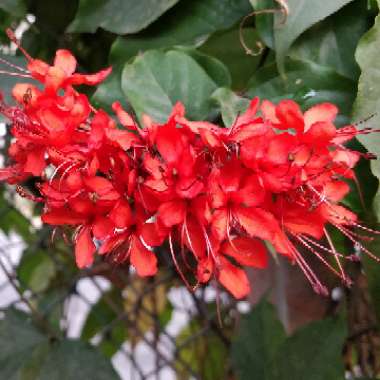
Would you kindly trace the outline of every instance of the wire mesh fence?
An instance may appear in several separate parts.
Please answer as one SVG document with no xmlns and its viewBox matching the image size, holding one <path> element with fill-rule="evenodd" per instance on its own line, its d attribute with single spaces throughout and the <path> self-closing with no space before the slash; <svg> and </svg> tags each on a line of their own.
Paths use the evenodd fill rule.
<svg viewBox="0 0 380 380">
<path fill-rule="evenodd" d="M 122 379 L 226 379 L 232 372 L 227 353 L 231 342 L 231 335 L 239 315 L 236 302 L 224 293 L 220 294 L 211 286 L 190 293 L 180 282 L 174 268 L 169 267 L 153 279 L 139 279 L 130 268 L 116 265 L 106 261 L 100 261 L 88 270 L 81 271 L 75 270 L 70 247 L 58 239 L 52 242 L 47 231 L 39 230 L 36 245 L 27 245 L 20 235 L 14 232 L 1 235 L 0 286 L 0 305 L 3 310 L 12 306 L 25 311 L 41 326 L 53 335 L 59 330 L 66 338 L 82 338 L 97 347 L 110 358 Z"/>
</svg>

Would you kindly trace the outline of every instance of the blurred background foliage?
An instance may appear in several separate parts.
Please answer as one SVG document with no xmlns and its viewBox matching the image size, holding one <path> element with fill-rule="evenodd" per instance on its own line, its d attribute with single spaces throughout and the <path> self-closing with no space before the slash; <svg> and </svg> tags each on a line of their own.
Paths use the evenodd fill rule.
<svg viewBox="0 0 380 380">
<path fill-rule="evenodd" d="M 364 258 L 362 263 L 346 263 L 346 269 L 355 282 L 351 289 L 345 289 L 310 257 L 311 262 L 331 289 L 331 297 L 323 298 L 314 294 L 297 269 L 276 258 L 266 272 L 249 272 L 253 290 L 247 302 L 237 303 L 212 287 L 190 294 L 184 290 L 173 269 L 164 261 L 159 277 L 148 280 L 140 280 L 125 266 L 116 267 L 100 260 L 92 267 L 80 272 L 75 267 L 71 247 L 61 230 L 51 240 L 52 230 L 38 222 L 38 211 L 7 186 L 2 185 L 0 196 L 0 245 L 1 292 L 9 285 L 17 295 L 13 302 L 2 302 L 0 326 L 0 379 L 48 379 L 183 379 L 324 380 L 380 378 L 380 265 Z M 319 102 L 333 102 L 340 107 L 339 125 L 352 121 L 378 129 L 380 122 L 380 30 L 379 3 L 375 0 L 86 0 L 0 0 L 0 57 L 22 65 L 26 62 L 4 33 L 7 27 L 13 28 L 29 55 L 51 61 L 57 48 L 67 48 L 76 55 L 81 72 L 93 72 L 109 65 L 113 67 L 112 75 L 94 91 L 85 88 L 95 106 L 109 110 L 113 101 L 119 100 L 139 118 L 145 112 L 158 121 L 164 121 L 177 100 L 184 102 L 190 119 L 205 119 L 230 125 L 252 97 L 259 96 L 276 102 L 284 98 L 294 99 L 305 109 Z M 380 173 L 379 160 L 361 162 L 356 171 L 362 188 L 352 185 L 352 194 L 345 201 L 368 224 L 376 228 L 380 212 L 377 189 Z M 362 135 L 355 144 L 376 154 L 380 153 L 380 134 Z M 78 298 L 88 306 L 81 322 L 76 321 L 70 306 Z M 17 78 L 0 75 L 0 89 L 6 100 Z M 142 343 L 153 352 L 149 363 L 139 359 L 138 348 Z M 335 242 L 342 250 L 353 252 L 357 247 L 334 235 Z M 4 131 L 1 152 L 4 157 L 10 140 Z M 370 246 L 375 254 L 380 252 L 379 239 Z M 125 366 L 116 365 L 121 354 L 127 359 Z M 76 333 L 70 333 L 73 322 L 80 327 Z M 35 183 L 27 183 L 28 190 L 36 192 Z M 183 317 L 182 323 L 175 322 L 179 312 Z M 178 302 L 184 296 L 189 304 Z M 91 300 L 93 291 L 99 295 Z"/>
</svg>

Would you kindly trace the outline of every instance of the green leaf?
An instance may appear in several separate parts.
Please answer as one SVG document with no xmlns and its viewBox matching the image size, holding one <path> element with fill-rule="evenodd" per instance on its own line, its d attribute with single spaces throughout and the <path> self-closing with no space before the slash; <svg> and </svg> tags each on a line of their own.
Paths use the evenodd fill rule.
<svg viewBox="0 0 380 380">
<path fill-rule="evenodd" d="M 0 321 L 0 378 L 12 380 L 24 379 L 29 380 L 58 380 L 62 379 L 69 380 L 85 379 L 100 380 L 118 379 L 117 375 L 108 361 L 92 347 L 80 341 L 68 340 L 51 341 L 34 327 L 29 316 L 10 308 L 6 313 L 4 319 Z"/>
<path fill-rule="evenodd" d="M 18 379 L 23 366 L 27 363 L 36 347 L 40 344 L 44 344 L 45 337 L 36 330 L 29 319 L 26 314 L 11 309 L 6 312 L 4 319 L 0 321 L 0 378 L 5 379 L 14 380 Z"/>
<path fill-rule="evenodd" d="M 283 14 L 277 14 L 275 17 L 275 24 L 274 33 L 276 57 L 280 73 L 284 75 L 285 65 L 285 57 L 290 47 L 299 36 L 306 30 L 319 21 L 324 19 L 341 8 L 353 0 L 332 0 L 328 1 L 312 0 L 288 0 L 289 13 L 285 23 L 281 25 Z"/>
<path fill-rule="evenodd" d="M 126 340 L 128 335 L 127 328 L 125 321 L 121 319 L 119 319 L 117 314 L 107 301 L 107 299 L 111 299 L 113 303 L 117 305 L 122 309 L 121 299 L 122 300 L 120 293 L 114 291 L 110 291 L 103 295 L 100 299 L 92 308 L 87 318 L 80 337 L 85 340 L 89 340 L 102 331 L 102 336 L 98 346 L 103 353 L 105 355 L 110 358 L 117 352 L 120 347 Z M 104 330 L 110 323 L 110 328 Z"/>
<path fill-rule="evenodd" d="M 214 90 L 219 86 L 194 59 L 184 52 L 172 50 L 165 53 L 160 51 L 150 51 L 138 57 L 130 64 L 125 65 L 122 75 L 122 89 L 139 118 L 145 113 L 152 117 L 156 122 L 165 122 L 174 105 L 178 100 L 185 104 L 187 115 L 190 119 L 201 119 L 208 118 L 215 110 L 210 97 Z"/>
<path fill-rule="evenodd" d="M 45 291 L 56 274 L 56 270 L 54 262 L 49 256 L 49 252 L 41 251 L 33 252 L 25 251 L 17 270 L 18 279 L 23 287 L 31 290 L 37 293 Z"/>
<path fill-rule="evenodd" d="M 310 62 L 305 62 L 293 60 L 286 60 L 285 65 L 287 76 L 285 80 L 280 76 L 275 64 L 268 65 L 257 71 L 248 84 L 249 89 L 247 93 L 250 97 L 257 96 L 268 99 L 275 102 L 285 98 L 290 98 L 300 103 L 303 108 L 306 109 L 320 102 L 332 102 L 338 106 L 341 114 L 348 116 L 351 111 L 351 106 L 354 99 L 355 86 L 355 82 L 338 74 L 332 69 Z M 340 122 L 348 122 L 347 117 L 343 121 L 340 117 Z"/>
<path fill-rule="evenodd" d="M 145 28 L 157 19 L 169 9 L 175 5 L 180 0 L 126 0 L 122 1 L 116 0 L 80 0 L 79 7 L 75 18 L 68 28 L 68 32 L 89 32 L 94 33 L 99 26 L 111 32 L 119 34 L 136 33 Z"/>
<path fill-rule="evenodd" d="M 122 69 L 119 64 L 119 66 L 113 66 L 111 75 L 102 83 L 98 86 L 95 92 L 91 98 L 91 101 L 95 107 L 100 107 L 104 109 L 109 112 L 113 112 L 111 107 L 113 102 L 119 101 L 126 110 L 128 110 L 128 105 L 126 101 L 125 96 L 122 91 L 121 86 L 121 73 Z"/>
<path fill-rule="evenodd" d="M 380 62 L 379 57 L 380 35 L 380 14 L 376 18 L 373 28 L 363 36 L 357 48 L 355 56 L 361 70 L 361 74 L 359 79 L 357 96 L 355 102 L 353 112 L 353 120 L 357 122 L 365 119 L 372 115 L 374 116 L 364 124 L 364 127 L 372 127 L 377 129 L 380 121 L 380 116 L 378 112 L 380 105 Z M 380 152 L 380 133 L 371 133 L 373 134 L 362 135 L 358 137 L 359 140 L 367 150 L 379 156 Z M 371 168 L 374 175 L 380 179 L 380 159 L 371 161 Z M 378 192 L 374 206 L 378 219 L 380 219 L 380 193 Z"/>
<path fill-rule="evenodd" d="M 23 17 L 26 13 L 26 6 L 23 0 L 1 0 L 0 3 L 0 8 L 16 17 Z"/>
<path fill-rule="evenodd" d="M 279 348 L 286 338 L 284 330 L 277 317 L 273 306 L 264 301 L 254 307 L 254 308 L 244 319 L 240 327 L 238 335 L 232 346 L 232 357 L 234 366 L 238 374 L 240 380 L 248 380 L 255 379 L 266 380 L 271 379 L 271 373 L 274 357 Z"/>
<path fill-rule="evenodd" d="M 333 68 L 338 73 L 354 80 L 357 80 L 359 73 L 359 68 L 354 57 L 354 53 L 360 37 L 365 33 L 369 25 L 369 20 L 367 16 L 368 11 L 365 1 L 354 1 L 326 19 L 316 24 L 300 36 L 290 50 L 289 55 L 296 59 L 313 61 L 315 63 Z"/>
<path fill-rule="evenodd" d="M 48 354 L 45 358 L 43 365 L 41 367 L 38 380 L 59 380 L 63 379 L 68 380 L 88 379 L 95 380 L 101 380 L 120 379 L 113 369 L 110 362 L 103 357 L 102 355 L 89 345 L 78 340 L 63 340 L 52 344 Z"/>
<path fill-rule="evenodd" d="M 211 79 L 219 86 L 231 86 L 231 76 L 228 70 L 224 64 L 217 59 L 209 55 L 207 55 L 197 50 L 190 48 L 179 48 L 178 51 L 183 51 L 193 58 L 206 72 Z"/>
<path fill-rule="evenodd" d="M 216 101 L 219 104 L 223 121 L 226 127 L 231 127 L 239 114 L 247 109 L 249 104 L 249 100 L 240 96 L 236 95 L 233 91 L 228 88 L 218 88 L 212 95 L 212 99 Z"/>
<path fill-rule="evenodd" d="M 246 54 L 239 40 L 239 32 L 238 27 L 227 31 L 218 32 L 212 35 L 199 49 L 201 51 L 216 58 L 225 64 L 231 74 L 232 80 L 232 87 L 235 89 L 245 89 L 248 80 L 254 73 L 260 61 L 260 56 L 252 56 Z M 258 40 L 258 35 L 254 28 L 243 28 L 242 33 L 245 43 L 254 50 L 257 49 L 256 44 Z"/>
<path fill-rule="evenodd" d="M 151 49 L 164 48 L 171 47 L 177 45 L 199 45 L 212 33 L 218 30 L 224 30 L 229 28 L 235 24 L 238 20 L 250 12 L 251 7 L 248 0 L 184 0 L 168 12 L 161 18 L 144 32 L 136 36 L 120 37 L 115 40 L 111 50 L 110 60 L 113 64 L 126 62 L 127 60 L 141 52 Z"/>
<path fill-rule="evenodd" d="M 344 379 L 344 369 L 342 355 L 343 345 L 346 338 L 346 331 L 344 319 L 332 318 L 312 323 L 299 330 L 285 341 L 279 348 L 274 358 L 272 367 L 273 373 L 271 380 L 331 380 Z"/>
<path fill-rule="evenodd" d="M 3 188 L 0 192 L 0 229 L 8 235 L 11 231 L 15 231 L 20 234 L 25 241 L 28 241 L 33 239 L 30 226 L 30 221 L 15 208 L 4 196 L 4 191 Z"/>
</svg>

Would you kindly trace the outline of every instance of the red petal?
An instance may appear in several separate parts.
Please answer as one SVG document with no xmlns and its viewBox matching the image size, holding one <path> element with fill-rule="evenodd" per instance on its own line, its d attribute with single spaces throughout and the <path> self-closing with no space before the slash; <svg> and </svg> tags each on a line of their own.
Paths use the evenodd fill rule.
<svg viewBox="0 0 380 380">
<path fill-rule="evenodd" d="M 237 237 L 230 242 L 229 240 L 223 244 L 220 251 L 234 258 L 239 264 L 244 265 L 260 268 L 266 268 L 268 264 L 268 259 L 267 252 L 266 248 L 262 242 L 258 240 L 245 237 Z"/>
<path fill-rule="evenodd" d="M 276 115 L 280 122 L 280 126 L 275 126 L 280 129 L 293 129 L 299 132 L 303 132 L 304 126 L 303 116 L 299 106 L 297 103 L 291 100 L 283 100 L 276 106 Z"/>
<path fill-rule="evenodd" d="M 231 199 L 234 203 L 243 205 L 247 207 L 252 207 L 260 205 L 263 201 L 265 197 L 265 192 L 264 188 L 260 184 L 256 175 L 251 175 L 244 180 L 244 186 L 240 190 L 235 192 L 231 195 Z"/>
<path fill-rule="evenodd" d="M 342 206 L 329 204 L 322 204 L 321 209 L 323 216 L 331 223 L 342 225 L 351 225 L 352 223 L 357 221 L 357 215 Z"/>
<path fill-rule="evenodd" d="M 237 299 L 240 299 L 246 296 L 250 293 L 250 287 L 248 279 L 246 273 L 241 269 L 233 265 L 227 260 L 220 256 L 220 266 L 217 277 L 219 282 Z"/>
<path fill-rule="evenodd" d="M 135 134 L 134 133 L 123 130 L 113 129 L 106 129 L 106 134 L 108 139 L 113 142 L 119 145 L 122 149 L 126 150 L 130 149 L 132 145 L 137 143 L 140 141 L 139 137 Z"/>
<path fill-rule="evenodd" d="M 168 234 L 168 230 L 164 227 L 162 226 L 158 223 L 144 223 L 140 228 L 140 236 L 141 238 L 148 246 L 152 247 L 159 246 L 163 243 L 166 238 Z"/>
<path fill-rule="evenodd" d="M 41 216 L 42 222 L 53 225 L 78 225 L 86 223 L 86 218 L 82 216 L 78 215 L 74 213 L 70 210 L 64 209 L 54 209 L 53 211 L 47 212 Z"/>
<path fill-rule="evenodd" d="M 29 62 L 27 66 L 27 67 L 33 77 L 34 78 L 42 82 L 43 82 L 48 71 L 50 67 L 48 64 L 38 59 L 34 59 L 30 61 Z"/>
<path fill-rule="evenodd" d="M 58 67 L 64 71 L 67 77 L 68 77 L 75 72 L 76 67 L 77 63 L 75 58 L 71 53 L 70 51 L 62 49 L 58 49 L 60 50 L 57 50 L 54 62 L 54 66 Z"/>
<path fill-rule="evenodd" d="M 96 85 L 104 81 L 107 77 L 112 71 L 112 67 L 111 67 L 104 69 L 94 74 L 87 75 L 79 74 L 73 74 L 71 77 L 69 82 L 74 85 L 84 84 L 89 85 Z"/>
<path fill-rule="evenodd" d="M 133 217 L 131 209 L 129 203 L 124 201 L 119 201 L 114 207 L 112 211 L 110 212 L 109 216 L 110 220 L 114 223 L 116 227 L 121 228 L 125 228 L 130 226 L 133 222 Z"/>
<path fill-rule="evenodd" d="M 136 130 L 137 128 L 136 124 L 134 120 L 122 107 L 120 102 L 115 102 L 111 105 L 113 110 L 116 114 L 121 124 L 126 128 Z"/>
<path fill-rule="evenodd" d="M 172 164 L 177 163 L 181 155 L 183 150 L 183 146 L 181 138 L 181 134 L 178 129 L 174 126 L 168 125 L 164 125 L 158 129 L 156 138 L 156 142 L 157 148 L 160 154 L 164 160 L 168 163 Z"/>
<path fill-rule="evenodd" d="M 184 221 L 186 210 L 186 204 L 180 200 L 172 201 L 166 202 L 160 205 L 158 209 L 158 217 L 163 224 L 167 227 L 171 227 L 175 225 L 179 224 Z"/>
<path fill-rule="evenodd" d="M 114 225 L 108 218 L 104 217 L 97 217 L 95 221 L 92 226 L 92 231 L 94 235 L 97 239 L 103 239 L 109 236 L 113 231 L 115 226 Z"/>
<path fill-rule="evenodd" d="M 228 219 L 227 209 L 223 208 L 223 209 L 216 210 L 213 215 L 211 223 L 211 230 L 213 234 L 218 240 L 218 241 L 222 241 L 227 237 Z"/>
<path fill-rule="evenodd" d="M 28 94 L 28 105 L 30 105 L 35 106 L 37 98 L 40 96 L 41 92 L 37 87 L 29 83 L 16 83 L 12 90 L 12 95 L 18 102 L 22 104 L 23 103 L 25 99 L 25 95 Z"/>
<path fill-rule="evenodd" d="M 200 283 L 205 283 L 209 281 L 211 276 L 213 273 L 214 269 L 214 265 L 212 259 L 209 257 L 204 257 L 204 258 L 198 261 L 196 277 Z"/>
<path fill-rule="evenodd" d="M 271 102 L 267 100 L 263 100 L 263 101 L 260 108 L 265 120 L 267 120 L 274 124 L 278 124 L 280 122 L 279 121 L 276 116 L 276 106 Z"/>
<path fill-rule="evenodd" d="M 44 170 L 46 166 L 45 157 L 44 159 L 45 150 L 44 148 L 36 149 L 27 153 L 27 159 L 24 168 L 24 172 L 29 173 L 30 173 L 35 176 L 40 176 L 43 170 Z"/>
<path fill-rule="evenodd" d="M 246 111 L 236 119 L 235 126 L 236 127 L 237 127 L 251 123 L 252 121 L 255 117 L 258 110 L 259 103 L 259 99 L 260 98 L 256 97 L 251 100 L 249 105 Z"/>
<path fill-rule="evenodd" d="M 330 122 L 315 122 L 302 137 L 302 141 L 311 144 L 315 145 L 317 144 L 321 145 L 325 145 L 333 139 L 336 135 L 336 129 L 334 125 Z"/>
<path fill-rule="evenodd" d="M 193 218 L 189 218 L 187 221 L 184 232 L 184 237 L 185 243 L 189 250 L 191 250 L 197 259 L 205 258 L 206 247 L 206 243 L 203 231 L 199 223 Z"/>
<path fill-rule="evenodd" d="M 301 207 L 297 207 L 291 208 L 288 206 L 286 211 L 281 218 L 284 224 L 289 230 L 295 234 L 306 234 L 311 236 L 317 239 L 321 239 L 324 233 L 323 228 L 324 228 L 325 220 L 319 213 L 311 211 L 306 210 Z"/>
<path fill-rule="evenodd" d="M 338 202 L 344 198 L 350 191 L 350 187 L 349 186 L 346 182 L 342 181 L 331 181 L 326 184 L 323 189 L 324 193 L 329 200 L 334 202 Z"/>
<path fill-rule="evenodd" d="M 314 123 L 319 122 L 326 122 L 330 123 L 334 121 L 338 113 L 338 110 L 336 106 L 330 103 L 323 103 L 316 105 L 307 110 L 304 114 L 305 128 L 306 132 Z"/>
<path fill-rule="evenodd" d="M 260 208 L 249 208 L 239 207 L 234 210 L 240 224 L 245 230 L 249 235 L 261 238 L 261 239 L 270 241 L 273 239 L 275 231 L 279 228 L 278 223 L 273 214 L 264 210 Z"/>
<path fill-rule="evenodd" d="M 287 257 L 292 260 L 294 259 L 294 255 L 292 251 L 292 244 L 287 237 L 283 231 L 279 230 L 275 233 L 274 239 L 271 242 L 273 245 L 277 253 L 279 253 Z"/>
<path fill-rule="evenodd" d="M 79 268 L 83 268 L 88 266 L 93 263 L 93 256 L 96 251 L 96 247 L 92 240 L 90 231 L 90 227 L 83 227 L 76 239 L 75 250 L 76 263 Z"/>
<path fill-rule="evenodd" d="M 146 276 L 151 276 L 156 274 L 157 270 L 157 259 L 154 253 L 147 249 L 140 241 L 135 235 L 132 240 L 131 255 L 130 260 L 131 264 L 135 267 L 138 275 L 143 277 Z"/>
</svg>

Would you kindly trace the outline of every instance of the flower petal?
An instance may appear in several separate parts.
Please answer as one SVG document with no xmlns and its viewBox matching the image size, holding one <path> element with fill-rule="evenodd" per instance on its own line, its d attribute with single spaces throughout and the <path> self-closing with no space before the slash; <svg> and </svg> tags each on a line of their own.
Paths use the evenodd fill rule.
<svg viewBox="0 0 380 380">
<path fill-rule="evenodd" d="M 157 259 L 154 253 L 149 250 L 143 245 L 138 237 L 134 236 L 131 243 L 132 244 L 131 251 L 130 262 L 136 269 L 138 275 L 143 277 L 148 276 L 152 276 L 156 274 L 157 270 Z"/>
<path fill-rule="evenodd" d="M 230 241 L 226 241 L 221 248 L 221 252 L 229 256 L 234 258 L 239 264 L 244 265 L 250 266 L 258 268 L 266 268 L 268 264 L 267 250 L 263 243 L 259 240 L 246 237 L 237 237 Z"/>
<path fill-rule="evenodd" d="M 304 113 L 305 129 L 306 132 L 314 123 L 319 122 L 328 122 L 330 123 L 334 121 L 338 113 L 338 108 L 334 105 L 330 103 L 323 103 L 313 106 Z"/>
<path fill-rule="evenodd" d="M 76 263 L 79 268 L 83 268 L 93 264 L 94 254 L 96 251 L 96 247 L 92 239 L 89 227 L 84 227 L 79 233 L 76 239 L 75 250 Z"/>
<path fill-rule="evenodd" d="M 220 267 L 217 276 L 219 281 L 236 299 L 240 299 L 247 296 L 250 291 L 250 287 L 248 279 L 246 273 L 241 269 L 237 267 L 232 264 L 225 258 L 221 257 L 220 263 Z"/>
<path fill-rule="evenodd" d="M 158 217 L 163 224 L 167 227 L 171 227 L 175 225 L 179 224 L 184 221 L 186 210 L 186 206 L 184 202 L 180 200 L 176 200 L 174 201 L 169 201 L 161 204 L 158 210 Z"/>
</svg>

